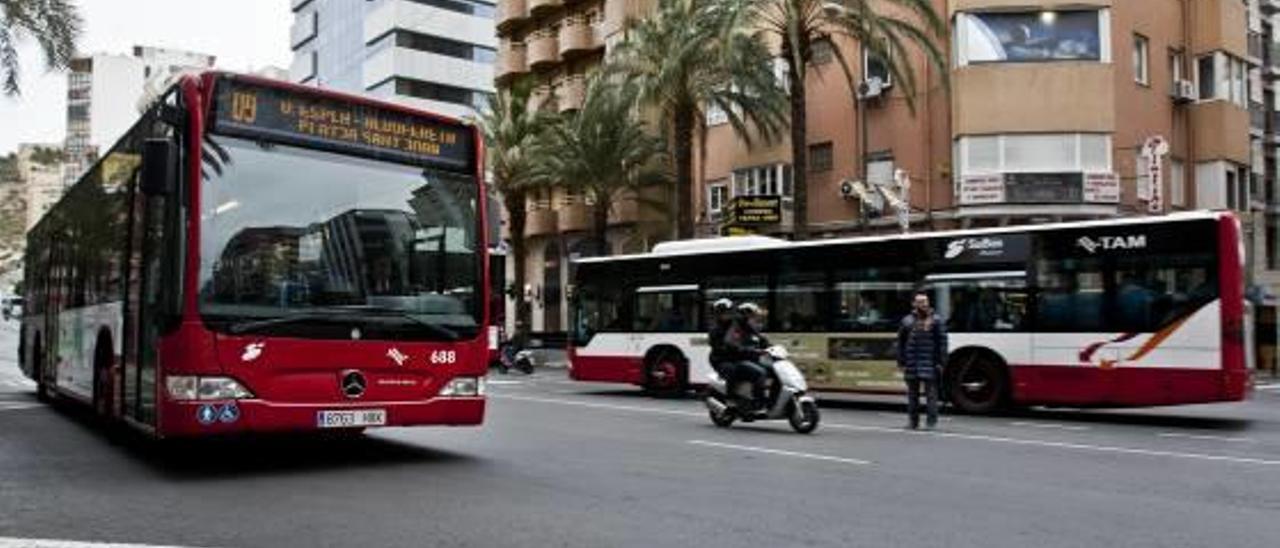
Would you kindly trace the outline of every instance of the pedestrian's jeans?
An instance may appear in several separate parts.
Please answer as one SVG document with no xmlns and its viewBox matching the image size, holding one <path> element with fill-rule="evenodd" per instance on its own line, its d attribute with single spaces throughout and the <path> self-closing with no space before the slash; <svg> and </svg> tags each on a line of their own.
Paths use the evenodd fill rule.
<svg viewBox="0 0 1280 548">
<path fill-rule="evenodd" d="M 920 390 L 923 386 L 926 395 L 927 405 L 927 425 L 931 427 L 936 426 L 938 419 L 938 383 L 936 379 L 922 379 L 915 378 L 906 380 L 908 391 L 908 412 L 912 429 L 919 426 L 919 402 Z"/>
</svg>

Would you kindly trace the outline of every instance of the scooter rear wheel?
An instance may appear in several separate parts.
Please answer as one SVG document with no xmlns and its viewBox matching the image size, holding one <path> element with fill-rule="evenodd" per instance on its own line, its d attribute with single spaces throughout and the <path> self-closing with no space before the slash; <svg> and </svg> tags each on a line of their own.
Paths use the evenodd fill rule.
<svg viewBox="0 0 1280 548">
<path fill-rule="evenodd" d="M 721 428 L 728 428 L 735 422 L 737 418 L 735 413 L 731 410 L 727 410 L 718 413 L 713 410 L 709 410 L 709 416 L 714 425 Z"/>
<path fill-rule="evenodd" d="M 812 401 L 803 401 L 792 407 L 792 411 L 788 417 L 790 424 L 795 431 L 802 434 L 807 434 L 813 432 L 818 426 L 820 419 L 820 415 L 816 403 Z"/>
</svg>

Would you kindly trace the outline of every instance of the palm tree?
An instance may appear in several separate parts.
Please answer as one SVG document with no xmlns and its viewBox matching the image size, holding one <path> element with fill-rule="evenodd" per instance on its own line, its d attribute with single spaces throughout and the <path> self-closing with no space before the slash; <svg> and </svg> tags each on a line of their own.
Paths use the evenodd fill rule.
<svg viewBox="0 0 1280 548">
<path fill-rule="evenodd" d="M 77 42 L 81 34 L 82 22 L 77 7 L 69 0 L 0 0 L 0 76 L 5 94 L 12 96 L 20 93 L 20 67 L 17 47 L 19 40 L 29 35 L 34 38 L 44 52 L 46 65 L 50 69 L 66 68 L 75 54 Z"/>
<path fill-rule="evenodd" d="M 913 111 L 918 87 L 911 59 L 913 52 L 922 50 L 945 80 L 946 59 L 937 44 L 945 40 L 946 24 L 933 8 L 931 0 L 755 0 L 757 25 L 779 42 L 788 73 L 792 147 L 795 236 L 799 239 L 806 237 L 808 230 L 807 205 L 807 126 L 806 80 L 814 43 L 824 41 L 832 42 L 832 50 L 851 89 L 856 90 L 856 78 L 842 52 L 834 43 L 838 39 L 852 39 L 861 45 L 870 57 L 884 66 L 894 81 L 900 84 L 902 92 Z"/>
<path fill-rule="evenodd" d="M 615 204 L 625 197 L 642 200 L 642 190 L 667 182 L 665 143 L 651 135 L 636 111 L 638 91 L 636 86 L 628 82 L 611 82 L 597 76 L 589 82 L 584 101 L 580 109 L 564 117 L 551 131 L 546 148 L 540 155 L 548 178 L 594 202 L 591 236 L 595 243 L 597 256 L 608 255 L 607 226 L 609 214 Z"/>
<path fill-rule="evenodd" d="M 705 120 L 705 107 L 712 104 L 725 112 L 735 132 L 751 145 L 753 129 L 765 140 L 774 140 L 786 123 L 785 96 L 771 68 L 769 52 L 748 27 L 752 0 L 660 0 L 653 16 L 636 22 L 628 31 L 628 39 L 617 48 L 607 63 L 609 72 L 627 77 L 638 86 L 638 98 L 642 104 L 658 108 L 663 120 L 663 132 L 672 136 L 677 197 L 677 238 L 693 237 L 694 218 L 692 210 L 693 170 L 693 140 L 697 125 Z"/>
<path fill-rule="evenodd" d="M 527 252 L 525 239 L 526 213 L 526 196 L 547 184 L 538 166 L 540 141 L 553 120 L 549 115 L 532 108 L 530 102 L 534 84 L 530 79 L 514 82 L 509 89 L 501 91 L 487 109 L 479 114 L 479 123 L 482 128 L 488 153 L 487 166 L 492 176 L 492 186 L 500 195 L 508 216 L 511 247 L 514 263 L 514 279 L 517 331 L 530 325 L 531 310 L 520 294 L 525 284 L 524 266 Z"/>
</svg>

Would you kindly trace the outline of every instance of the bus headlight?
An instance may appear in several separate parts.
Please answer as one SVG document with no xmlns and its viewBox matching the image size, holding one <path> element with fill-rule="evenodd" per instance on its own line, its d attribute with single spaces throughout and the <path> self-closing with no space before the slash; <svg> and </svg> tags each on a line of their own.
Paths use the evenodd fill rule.
<svg viewBox="0 0 1280 548">
<path fill-rule="evenodd" d="M 176 400 L 223 400 L 252 398 L 254 394 L 233 379 L 222 377 L 170 376 L 166 378 L 166 387 L 170 398 Z"/>
<path fill-rule="evenodd" d="M 450 380 L 440 391 L 439 395 L 443 397 L 476 397 L 485 395 L 485 379 L 482 377 L 461 377 Z"/>
</svg>

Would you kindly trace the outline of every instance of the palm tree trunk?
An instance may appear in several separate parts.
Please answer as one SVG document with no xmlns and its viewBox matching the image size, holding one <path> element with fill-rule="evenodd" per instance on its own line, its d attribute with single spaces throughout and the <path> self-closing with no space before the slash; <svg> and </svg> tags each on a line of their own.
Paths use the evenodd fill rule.
<svg viewBox="0 0 1280 548">
<path fill-rule="evenodd" d="M 693 137 L 695 114 L 692 107 L 679 107 L 674 114 L 674 128 L 675 140 L 677 209 L 677 238 L 682 239 L 691 239 L 694 235 L 692 204 L 692 193 L 694 188 L 693 159 Z"/>
<path fill-rule="evenodd" d="M 789 76 L 789 94 L 791 118 L 790 128 L 791 133 L 793 194 L 793 237 L 797 240 L 808 239 L 807 160 L 807 119 L 806 84 L 803 77 L 798 76 L 798 71 L 792 66 L 791 57 L 787 55 Z"/>
<path fill-rule="evenodd" d="M 527 215 L 525 208 L 525 197 L 523 192 L 512 192 L 504 196 L 504 205 L 508 212 L 510 237 L 513 262 L 513 278 L 515 306 L 515 329 L 511 340 L 524 340 L 516 338 L 526 334 L 530 325 L 531 311 L 529 306 L 524 297 L 524 289 L 526 282 L 526 264 L 527 254 L 525 234 Z"/>
<path fill-rule="evenodd" d="M 597 196 L 595 207 L 592 212 L 593 220 L 593 237 L 595 241 L 597 256 L 601 257 L 609 255 L 609 248 L 607 236 L 608 226 L 608 216 L 612 205 L 609 200 Z"/>
</svg>

